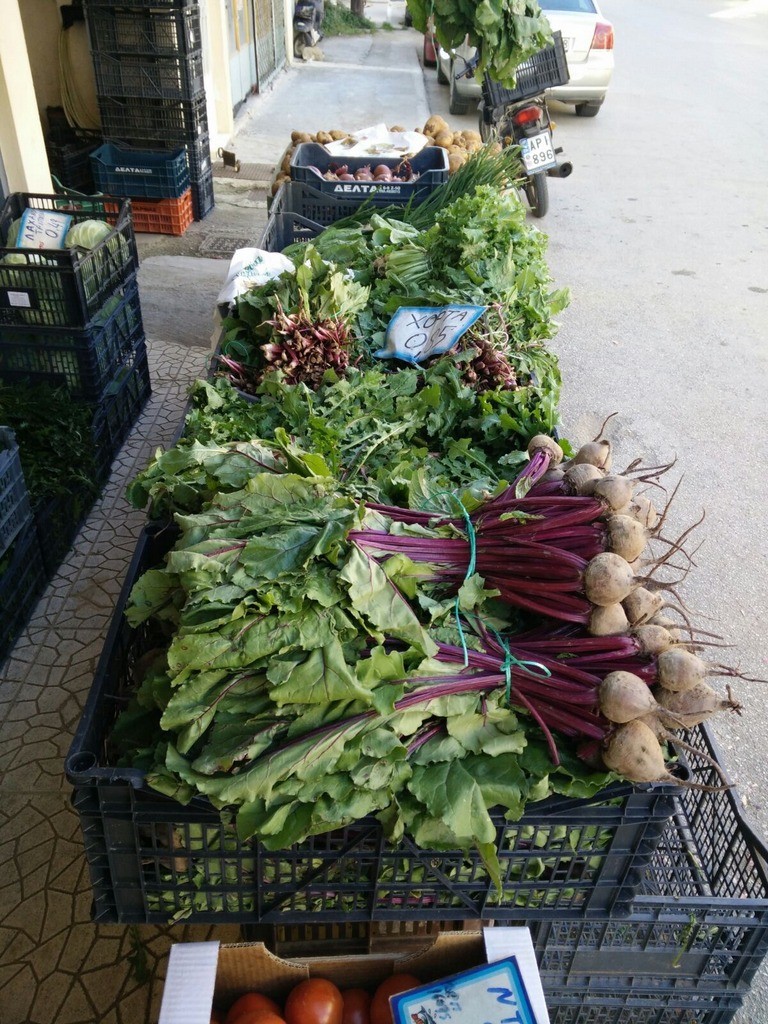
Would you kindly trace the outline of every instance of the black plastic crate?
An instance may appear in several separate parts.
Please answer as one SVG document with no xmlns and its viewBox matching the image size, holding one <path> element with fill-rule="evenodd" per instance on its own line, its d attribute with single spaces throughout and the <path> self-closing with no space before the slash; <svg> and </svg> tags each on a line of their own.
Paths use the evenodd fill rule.
<svg viewBox="0 0 768 1024">
<path fill-rule="evenodd" d="M 66 385 L 74 398 L 98 402 L 123 365 L 131 363 L 138 347 L 145 339 L 137 286 L 134 278 L 126 288 L 110 300 L 88 329 L 81 330 L 0 327 L 0 379 L 7 382 L 19 379 L 29 379 L 54 385 Z"/>
<path fill-rule="evenodd" d="M 163 56 L 132 55 L 95 51 L 92 56 L 98 96 L 155 100 L 160 99 L 177 100 L 197 100 L 204 92 L 202 51 L 194 51 L 185 55 Z"/>
<path fill-rule="evenodd" d="M 268 205 L 270 214 L 283 214 L 298 215 L 323 227 L 327 227 L 339 220 L 358 212 L 364 203 L 369 203 L 373 209 L 379 209 L 383 206 L 403 205 L 391 200 L 380 201 L 374 196 L 364 198 L 332 195 L 306 182 L 298 181 L 290 181 L 282 184 Z M 414 198 L 414 206 L 422 201 L 426 196 Z"/>
<path fill-rule="evenodd" d="M 143 341 L 138 344 L 132 363 L 122 368 L 104 394 L 100 403 L 95 410 L 92 430 L 94 438 L 97 470 L 97 482 L 100 486 L 109 476 L 114 458 L 127 438 L 152 393 L 146 346 Z"/>
<path fill-rule="evenodd" d="M 202 37 L 200 11 L 198 3 L 161 4 L 157 3 L 138 3 L 123 7 L 105 0 L 101 2 L 90 1 L 85 9 L 92 54 L 109 53 L 115 55 L 178 56 L 200 51 L 202 47 Z"/>
<path fill-rule="evenodd" d="M 413 171 L 419 177 L 411 182 L 336 181 L 323 179 L 322 175 L 346 164 L 351 174 L 363 167 L 384 164 L 393 169 L 402 162 L 402 157 L 380 156 L 332 156 L 322 145 L 315 143 L 300 143 L 291 157 L 290 170 L 291 179 L 309 184 L 328 196 L 356 200 L 358 204 L 369 200 L 380 206 L 422 201 L 436 188 L 448 181 L 448 151 L 438 146 L 428 146 L 407 159 Z"/>
<path fill-rule="evenodd" d="M 116 294 L 132 280 L 138 267 L 138 257 L 129 201 L 104 197 L 83 198 L 13 193 L 7 198 L 0 214 L 0 325 L 87 328 Z M 7 242 L 12 224 L 29 208 L 68 212 L 75 222 L 91 219 L 104 220 L 112 226 L 112 232 L 92 249 L 29 250 L 8 247 Z M 7 265 L 8 256 L 16 262 Z"/>
<path fill-rule="evenodd" d="M 152 527 L 143 534 L 130 567 L 84 712 L 66 761 L 67 777 L 74 787 L 73 802 L 80 816 L 94 892 L 96 920 L 161 923 L 181 915 L 195 921 L 266 922 L 445 920 L 466 919 L 508 921 L 603 913 L 629 906 L 673 808 L 677 786 L 634 787 L 615 783 L 588 801 L 554 797 L 530 807 L 519 822 L 506 822 L 501 810 L 494 814 L 503 888 L 497 893 L 477 852 L 422 850 L 406 837 L 399 844 L 386 841 L 379 821 L 367 818 L 278 852 L 267 851 L 255 840 L 239 841 L 233 823 L 201 797 L 184 806 L 148 789 L 142 770 L 116 767 L 109 753 L 109 735 L 114 718 L 133 692 L 133 667 L 154 643 L 149 626 L 131 629 L 122 615 L 131 587 L 140 574 L 159 562 L 172 543 L 172 531 Z"/>
<path fill-rule="evenodd" d="M 41 553 L 47 577 L 52 578 L 57 572 L 61 564 L 72 547 L 73 542 L 97 495 L 97 490 L 95 486 L 92 494 L 85 499 L 82 492 L 56 495 L 38 504 L 34 510 L 34 519 L 40 543 Z"/>
<path fill-rule="evenodd" d="M 489 124 L 497 118 L 498 114 L 507 105 L 516 101 L 541 94 L 547 89 L 566 84 L 570 80 L 566 55 L 561 32 L 556 30 L 553 34 L 553 44 L 535 54 L 519 65 L 516 71 L 516 85 L 514 89 L 506 89 L 484 74 L 482 84 L 482 95 L 485 107 L 484 115 Z"/>
<path fill-rule="evenodd" d="M 12 545 L 0 558 L 0 663 L 6 657 L 29 619 L 47 583 L 47 578 L 34 521 L 30 515 L 21 531 L 17 535 Z"/>
<path fill-rule="evenodd" d="M 64 187 L 82 193 L 93 194 L 96 190 L 91 168 L 90 155 L 103 141 L 100 132 L 79 129 L 65 128 L 59 125 L 53 125 L 46 134 L 46 148 L 51 172 Z"/>
<path fill-rule="evenodd" d="M 212 177 L 212 161 L 209 135 L 205 134 L 194 141 L 185 145 L 190 176 L 190 180 L 197 183 L 208 177 Z"/>
<path fill-rule="evenodd" d="M 133 198 L 179 198 L 191 186 L 186 152 L 183 146 L 173 151 L 136 149 L 107 142 L 91 154 L 93 176 L 101 191 L 109 195 L 126 196 Z"/>
<path fill-rule="evenodd" d="M 272 212 L 269 217 L 263 233 L 258 244 L 259 248 L 272 252 L 280 252 L 293 243 L 309 241 L 316 236 L 323 230 L 323 226 L 296 213 Z"/>
<path fill-rule="evenodd" d="M 5 426 L 0 426 L 0 557 L 4 554 L 30 517 L 31 512 L 28 492 L 22 469 L 18 445 L 13 430 Z"/>
<path fill-rule="evenodd" d="M 214 189 L 212 171 L 201 177 L 199 180 L 193 180 L 191 185 L 192 197 L 193 216 L 195 221 L 203 220 L 213 209 L 215 204 Z"/>
<path fill-rule="evenodd" d="M 98 100 L 104 136 L 108 138 L 121 139 L 125 145 L 154 148 L 192 143 L 209 133 L 205 96 L 194 100 L 146 100 L 139 103 L 131 99 L 100 96 Z"/>
</svg>

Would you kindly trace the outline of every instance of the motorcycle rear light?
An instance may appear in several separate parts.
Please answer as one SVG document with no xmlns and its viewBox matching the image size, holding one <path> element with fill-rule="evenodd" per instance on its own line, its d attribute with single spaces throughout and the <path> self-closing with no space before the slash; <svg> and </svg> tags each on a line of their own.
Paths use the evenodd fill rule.
<svg viewBox="0 0 768 1024">
<path fill-rule="evenodd" d="M 598 22 L 595 28 L 591 48 L 596 49 L 612 50 L 614 47 L 614 35 L 613 26 L 609 23 Z"/>
<path fill-rule="evenodd" d="M 518 110 L 512 117 L 513 123 L 520 126 L 527 125 L 535 122 L 542 118 L 543 114 L 542 108 L 535 105 L 531 105 Z"/>
</svg>

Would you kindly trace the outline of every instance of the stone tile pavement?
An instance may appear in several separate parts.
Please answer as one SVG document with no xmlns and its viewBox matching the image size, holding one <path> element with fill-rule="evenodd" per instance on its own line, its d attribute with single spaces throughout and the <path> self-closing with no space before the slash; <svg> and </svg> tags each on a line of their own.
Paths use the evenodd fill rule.
<svg viewBox="0 0 768 1024">
<path fill-rule="evenodd" d="M 177 925 L 173 927 L 98 925 L 91 923 L 91 890 L 78 817 L 70 806 L 70 791 L 62 766 L 89 690 L 113 608 L 145 517 L 124 498 L 125 484 L 146 464 L 157 446 L 170 443 L 180 423 L 190 382 L 205 372 L 207 348 L 148 341 L 153 396 L 115 461 L 111 478 L 84 525 L 58 575 L 51 581 L 23 634 L 0 671 L 0 1021 L 4 1024 L 137 1024 L 157 1020 L 168 949 L 173 942 L 215 938 L 237 942 L 239 928 Z"/>
</svg>

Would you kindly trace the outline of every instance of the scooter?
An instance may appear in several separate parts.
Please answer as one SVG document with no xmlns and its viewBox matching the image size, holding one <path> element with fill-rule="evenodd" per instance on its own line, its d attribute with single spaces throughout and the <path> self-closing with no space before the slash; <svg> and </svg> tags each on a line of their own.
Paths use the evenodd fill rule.
<svg viewBox="0 0 768 1024">
<path fill-rule="evenodd" d="M 554 124 L 550 118 L 544 92 L 535 89 L 533 95 L 510 98 L 510 91 L 502 89 L 486 75 L 483 80 L 479 105 L 479 133 L 484 142 L 495 136 L 504 145 L 519 146 L 524 172 L 520 185 L 533 216 L 541 219 L 549 209 L 548 176 L 565 178 L 572 173 L 573 166 L 570 161 L 560 159 L 563 149 L 554 145 L 553 134 Z M 479 63 L 479 53 L 465 61 L 466 67 L 455 75 L 457 79 L 473 75 Z M 526 71 L 534 70 L 529 80 L 535 81 L 536 54 L 526 63 Z"/>
<path fill-rule="evenodd" d="M 295 57 L 301 58 L 305 47 L 315 46 L 323 37 L 321 28 L 324 17 L 324 0 L 297 0 L 294 10 L 293 23 L 293 51 Z"/>
</svg>

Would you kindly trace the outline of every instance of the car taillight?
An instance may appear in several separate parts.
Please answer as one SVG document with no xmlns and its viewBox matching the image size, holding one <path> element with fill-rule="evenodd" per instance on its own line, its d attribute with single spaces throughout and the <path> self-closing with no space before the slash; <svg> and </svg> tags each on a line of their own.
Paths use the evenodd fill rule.
<svg viewBox="0 0 768 1024">
<path fill-rule="evenodd" d="M 592 49 L 604 49 L 608 50 L 614 48 L 614 35 L 613 26 L 609 23 L 598 22 L 596 25 L 591 46 Z"/>
<path fill-rule="evenodd" d="M 535 105 L 531 105 L 518 110 L 512 117 L 513 123 L 521 126 L 530 124 L 539 120 L 544 115 L 541 107 Z"/>
</svg>

